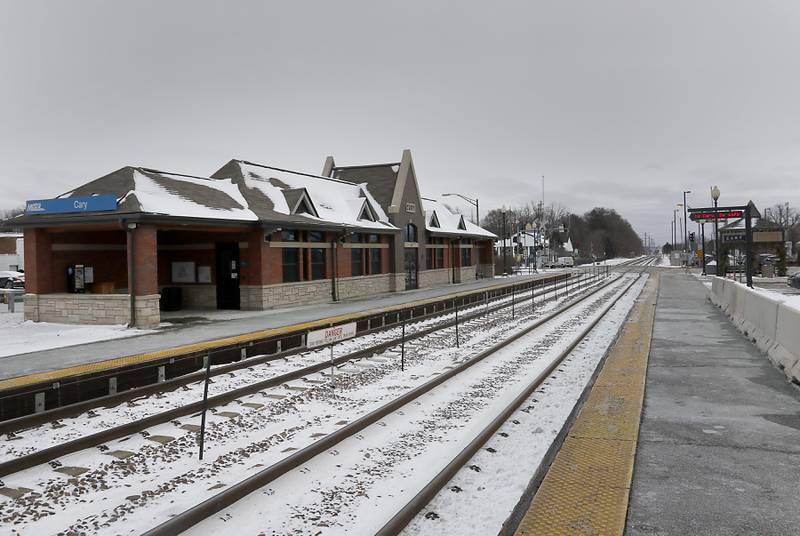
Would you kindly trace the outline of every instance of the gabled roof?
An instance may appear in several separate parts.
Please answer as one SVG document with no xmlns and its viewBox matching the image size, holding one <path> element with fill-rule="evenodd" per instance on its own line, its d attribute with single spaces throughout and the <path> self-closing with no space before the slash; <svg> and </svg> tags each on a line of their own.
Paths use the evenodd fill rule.
<svg viewBox="0 0 800 536">
<path fill-rule="evenodd" d="M 93 212 L 91 217 L 112 216 L 116 217 L 143 214 L 172 217 L 249 222 L 255 222 L 258 218 L 249 208 L 238 187 L 230 180 L 221 180 L 159 171 L 147 168 L 126 166 L 57 197 L 66 198 L 99 195 L 114 195 L 117 199 L 117 211 Z M 86 214 L 23 215 L 16 221 L 20 223 L 58 219 L 71 219 L 84 218 Z"/>
<path fill-rule="evenodd" d="M 376 200 L 384 209 L 388 208 L 391 204 L 397 180 L 400 163 L 388 163 L 386 164 L 381 164 L 358 166 L 347 166 L 333 167 L 331 173 L 330 177 L 336 179 L 346 181 L 357 184 L 365 184 Z"/>
<path fill-rule="evenodd" d="M 494 234 L 472 223 L 465 220 L 461 214 L 455 214 L 444 204 L 436 200 L 422 197 L 422 200 L 425 213 L 426 223 L 426 230 L 432 233 L 442 235 L 455 235 L 468 237 L 494 239 L 497 238 Z M 435 227 L 431 226 L 431 222 L 435 217 L 440 227 Z"/>
<path fill-rule="evenodd" d="M 64 198 L 97 195 L 114 195 L 117 199 L 117 210 L 104 212 L 60 214 L 22 215 L 14 221 L 22 225 L 57 220 L 77 220 L 87 218 L 110 218 L 150 216 L 256 224 L 266 222 L 283 226 L 320 227 L 348 227 L 364 230 L 397 231 L 365 185 L 265 166 L 238 160 L 232 160 L 208 178 L 128 166 L 85 184 L 58 197 Z M 361 218 L 366 211 L 370 218 Z"/>
<path fill-rule="evenodd" d="M 366 185 L 288 170 L 242 160 L 232 160 L 211 176 L 221 178 L 230 177 L 239 187 L 250 206 L 260 219 L 270 221 L 292 221 L 310 224 L 331 224 L 378 230 L 396 230 L 371 194 Z M 304 198 L 314 209 L 308 213 L 295 212 Z M 368 202 L 373 220 L 360 219 L 365 202 Z"/>
</svg>

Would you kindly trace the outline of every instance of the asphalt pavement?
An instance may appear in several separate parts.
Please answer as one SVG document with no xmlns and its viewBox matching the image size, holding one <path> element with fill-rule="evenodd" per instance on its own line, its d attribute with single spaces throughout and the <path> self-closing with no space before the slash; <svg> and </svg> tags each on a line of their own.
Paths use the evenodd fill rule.
<svg viewBox="0 0 800 536">
<path fill-rule="evenodd" d="M 744 335 L 737 331 L 723 313 L 707 300 L 707 290 L 695 277 L 666 270 L 661 278 L 646 385 L 645 406 L 640 431 L 626 532 L 630 536 L 689 535 L 752 535 L 775 536 L 800 534 L 800 389 L 790 383 Z"/>
</svg>

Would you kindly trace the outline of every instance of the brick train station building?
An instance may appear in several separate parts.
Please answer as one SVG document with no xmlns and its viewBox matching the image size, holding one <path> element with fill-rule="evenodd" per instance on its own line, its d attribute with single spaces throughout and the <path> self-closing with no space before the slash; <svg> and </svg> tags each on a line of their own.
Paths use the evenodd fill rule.
<svg viewBox="0 0 800 536">
<path fill-rule="evenodd" d="M 262 310 L 277 307 L 335 301 L 346 298 L 451 284 L 494 275 L 493 235 L 434 200 L 421 195 L 410 151 L 404 151 L 400 162 L 365 166 L 337 166 L 329 156 L 319 176 L 233 159 L 207 178 L 127 166 L 83 185 L 54 199 L 29 202 L 25 213 L 12 223 L 24 229 L 26 266 L 25 318 L 35 321 L 158 326 L 161 308 Z"/>
</svg>

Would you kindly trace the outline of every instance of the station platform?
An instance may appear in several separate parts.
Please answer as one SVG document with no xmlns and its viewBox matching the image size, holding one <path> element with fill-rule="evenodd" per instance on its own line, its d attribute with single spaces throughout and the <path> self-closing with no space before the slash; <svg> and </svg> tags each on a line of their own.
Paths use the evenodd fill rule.
<svg viewBox="0 0 800 536">
<path fill-rule="evenodd" d="M 483 279 L 440 287 L 413 290 L 328 303 L 263 311 L 208 312 L 207 318 L 202 318 L 203 312 L 184 311 L 181 316 L 188 317 L 194 315 L 195 319 L 185 323 L 174 314 L 165 316 L 165 322 L 177 322 L 170 326 L 150 333 L 123 338 L 0 357 L 0 389 L 42 381 L 54 381 L 61 377 L 114 368 L 164 357 L 168 353 L 177 353 L 234 342 L 242 338 L 255 335 L 268 336 L 303 329 L 309 329 L 333 322 L 343 322 L 382 311 L 412 306 L 426 301 L 458 296 L 462 294 L 534 280 L 558 274 L 564 271 L 548 271 L 543 273 Z"/>
<path fill-rule="evenodd" d="M 786 381 L 786 377 L 707 299 L 708 291 L 695 277 L 673 270 L 665 270 L 650 279 L 629 318 L 535 494 L 525 506 L 515 535 L 704 535 L 797 535 L 800 507 L 800 389 Z"/>
</svg>

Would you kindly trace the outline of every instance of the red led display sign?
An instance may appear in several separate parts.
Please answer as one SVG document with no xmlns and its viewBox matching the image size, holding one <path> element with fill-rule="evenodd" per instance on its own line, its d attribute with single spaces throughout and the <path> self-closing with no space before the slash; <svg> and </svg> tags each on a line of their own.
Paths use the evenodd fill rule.
<svg viewBox="0 0 800 536">
<path fill-rule="evenodd" d="M 718 219 L 740 218 L 744 217 L 744 210 L 721 210 L 717 211 L 711 210 L 712 211 L 696 212 L 690 214 L 690 219 L 694 221 L 702 221 Z"/>
</svg>

